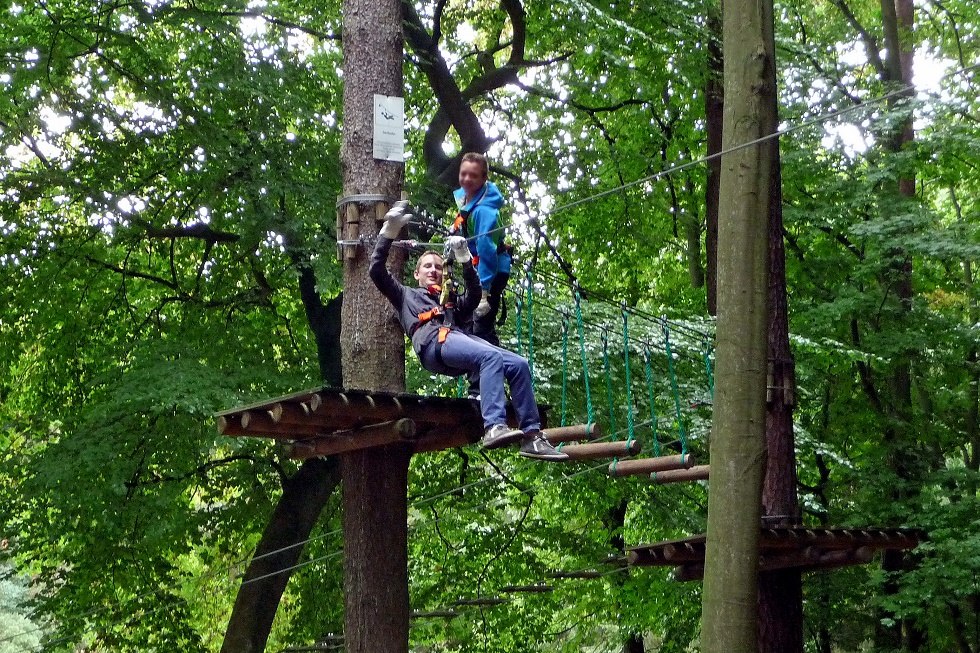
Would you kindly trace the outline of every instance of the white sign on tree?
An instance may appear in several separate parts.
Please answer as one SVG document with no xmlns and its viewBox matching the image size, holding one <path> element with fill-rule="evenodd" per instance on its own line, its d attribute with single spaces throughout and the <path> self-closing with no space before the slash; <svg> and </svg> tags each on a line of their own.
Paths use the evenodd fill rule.
<svg viewBox="0 0 980 653">
<path fill-rule="evenodd" d="M 404 98 L 374 94 L 374 124 L 373 155 L 375 159 L 404 162 Z"/>
</svg>

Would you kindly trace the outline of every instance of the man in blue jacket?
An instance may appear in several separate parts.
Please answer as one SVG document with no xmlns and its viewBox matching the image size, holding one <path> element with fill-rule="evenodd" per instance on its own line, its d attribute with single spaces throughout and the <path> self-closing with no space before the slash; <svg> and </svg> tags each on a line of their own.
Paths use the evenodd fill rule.
<svg viewBox="0 0 980 653">
<path fill-rule="evenodd" d="M 461 235 L 466 238 L 477 270 L 482 291 L 481 300 L 473 314 L 472 333 L 494 345 L 499 345 L 499 339 L 494 326 L 503 291 L 510 276 L 512 259 L 509 247 L 504 244 L 504 231 L 500 218 L 500 212 L 504 199 L 496 185 L 488 180 L 489 163 L 484 155 L 470 151 L 462 156 L 459 173 L 459 187 L 454 193 L 458 214 L 450 230 L 450 234 Z"/>
<path fill-rule="evenodd" d="M 481 378 L 482 388 L 480 406 L 485 428 L 483 447 L 490 449 L 521 441 L 520 454 L 525 457 L 553 461 L 567 461 L 568 455 L 557 451 L 540 433 L 541 422 L 533 390 L 528 362 L 517 354 L 493 345 L 456 327 L 453 320 L 457 312 L 464 318 L 476 307 L 481 289 L 467 244 L 461 236 L 451 237 L 446 241 L 456 261 L 462 265 L 466 292 L 462 297 L 443 297 L 443 256 L 431 251 L 421 256 L 414 272 L 417 287 L 404 286 L 388 272 L 385 265 L 393 241 L 411 218 L 406 202 L 398 202 L 387 214 L 370 261 L 369 275 L 376 286 L 395 308 L 397 318 L 424 368 L 432 372 L 456 376 L 464 373 Z M 512 402 L 521 428 L 511 429 L 506 423 L 505 378 L 510 387 Z"/>
</svg>

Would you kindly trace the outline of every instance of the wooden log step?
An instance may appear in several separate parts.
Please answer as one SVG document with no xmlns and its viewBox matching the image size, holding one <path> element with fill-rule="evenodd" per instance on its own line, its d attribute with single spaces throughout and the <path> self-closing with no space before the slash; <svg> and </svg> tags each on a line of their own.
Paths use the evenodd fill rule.
<svg viewBox="0 0 980 653">
<path fill-rule="evenodd" d="M 601 437 L 602 433 L 599 424 L 595 423 L 583 424 L 549 428 L 542 431 L 542 435 L 553 444 L 583 440 L 589 440 Z"/>
<path fill-rule="evenodd" d="M 305 459 L 313 457 L 332 455 L 392 444 L 412 439 L 416 432 L 415 421 L 404 418 L 389 422 L 385 422 L 347 431 L 336 432 L 330 435 L 309 440 L 284 444 L 282 448 L 285 456 L 296 459 Z"/>
<path fill-rule="evenodd" d="M 647 549 L 633 549 L 628 551 L 627 556 L 628 565 L 633 566 L 661 566 L 666 564 L 665 551 L 658 549 L 651 548 Z"/>
<path fill-rule="evenodd" d="M 820 561 L 822 551 L 816 547 L 809 546 L 802 549 L 793 551 L 783 551 L 768 553 L 763 553 L 760 557 L 759 570 L 763 572 L 794 568 L 803 568 Z"/>
<path fill-rule="evenodd" d="M 460 613 L 454 610 L 432 610 L 430 611 L 414 611 L 410 613 L 410 618 L 413 619 L 436 618 L 444 618 L 451 619 L 457 617 Z"/>
<path fill-rule="evenodd" d="M 663 553 L 665 560 L 675 563 L 704 560 L 705 554 L 705 544 L 681 543 L 667 545 L 664 548 Z"/>
<path fill-rule="evenodd" d="M 505 593 L 546 593 L 551 592 L 555 589 L 551 586 L 546 584 L 535 584 L 531 585 L 511 585 L 502 587 L 499 591 Z"/>
<path fill-rule="evenodd" d="M 872 560 L 875 550 L 868 546 L 862 546 L 849 550 L 836 550 L 823 553 L 817 563 L 807 568 L 817 570 L 823 570 L 855 565 L 866 564 Z"/>
<path fill-rule="evenodd" d="M 920 540 L 919 534 L 892 530 L 874 529 L 834 529 L 793 527 L 791 528 L 763 528 L 760 533 L 760 548 L 778 549 L 783 548 L 798 548 L 804 545 L 818 546 L 823 549 L 852 549 L 858 546 L 868 546 L 874 548 L 903 549 L 916 547 Z"/>
<path fill-rule="evenodd" d="M 285 439 L 311 437 L 322 433 L 330 429 L 324 429 L 314 424 L 298 425 L 290 430 L 289 435 L 279 435 L 281 429 L 276 425 L 267 411 L 255 410 L 243 412 L 237 415 L 219 416 L 216 421 L 217 434 L 229 436 L 246 436 L 281 437 Z"/>
<path fill-rule="evenodd" d="M 864 546 L 851 549 L 824 551 L 814 546 L 808 546 L 799 550 L 782 552 L 760 556 L 758 571 L 763 572 L 794 568 L 804 571 L 826 570 L 855 565 L 866 564 L 873 559 L 874 549 Z M 680 581 L 703 580 L 704 566 L 703 557 L 701 561 L 692 560 L 676 567 L 672 573 L 672 579 Z"/>
<path fill-rule="evenodd" d="M 629 441 L 602 442 L 579 444 L 564 444 L 560 445 L 560 451 L 568 455 L 571 460 L 586 460 L 632 456 L 637 455 L 641 450 L 641 443 L 637 440 Z"/>
<path fill-rule="evenodd" d="M 453 602 L 453 605 L 460 606 L 493 606 L 503 604 L 509 602 L 509 599 L 498 597 L 480 597 L 482 598 L 462 599 Z"/>
<path fill-rule="evenodd" d="M 595 579 L 603 577 L 603 572 L 596 570 L 579 570 L 577 571 L 557 571 L 549 573 L 548 577 L 555 579 Z"/>
<path fill-rule="evenodd" d="M 688 469 L 694 465 L 694 458 L 689 454 L 636 459 L 621 461 L 615 461 L 609 465 L 608 472 L 610 476 L 619 477 L 630 475 L 649 474 L 655 472 L 662 472 L 670 470 Z"/>
<path fill-rule="evenodd" d="M 692 466 L 688 469 L 677 469 L 651 473 L 650 479 L 657 484 L 664 484 L 689 481 L 702 480 L 708 480 L 709 476 L 709 465 Z"/>
</svg>

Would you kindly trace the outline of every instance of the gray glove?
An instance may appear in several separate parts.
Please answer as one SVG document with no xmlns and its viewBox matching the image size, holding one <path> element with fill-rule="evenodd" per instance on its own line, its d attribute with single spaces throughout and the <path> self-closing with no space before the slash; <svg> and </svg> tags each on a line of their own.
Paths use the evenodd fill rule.
<svg viewBox="0 0 980 653">
<path fill-rule="evenodd" d="M 477 307 L 474 312 L 474 316 L 477 318 L 481 318 L 488 314 L 491 310 L 488 300 L 489 291 L 483 288 L 481 295 L 481 299 Z"/>
<path fill-rule="evenodd" d="M 468 247 L 466 239 L 460 236 L 450 236 L 446 241 L 446 246 L 452 251 L 454 259 L 458 262 L 464 264 L 472 260 L 471 252 Z"/>
<path fill-rule="evenodd" d="M 393 240 L 396 239 L 403 228 L 409 222 L 413 216 L 409 211 L 409 202 L 406 200 L 401 200 L 396 202 L 388 212 L 384 216 L 384 223 L 380 231 L 380 235 Z"/>
</svg>

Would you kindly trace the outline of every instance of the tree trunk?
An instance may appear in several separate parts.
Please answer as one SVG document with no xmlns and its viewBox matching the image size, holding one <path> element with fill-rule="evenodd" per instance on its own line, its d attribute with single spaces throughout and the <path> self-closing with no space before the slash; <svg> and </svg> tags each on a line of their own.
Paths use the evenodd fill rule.
<svg viewBox="0 0 980 653">
<path fill-rule="evenodd" d="M 291 574 L 286 570 L 296 565 L 303 550 L 301 544 L 306 542 L 325 504 L 332 494 L 339 480 L 336 464 L 332 460 L 312 459 L 305 462 L 297 473 L 284 483 L 284 489 L 243 578 L 224 637 L 221 653 L 258 653 L 264 651 L 279 603 Z"/>
<path fill-rule="evenodd" d="M 723 157 L 720 192 L 718 256 L 718 304 L 716 389 L 710 453 L 712 472 L 710 488 L 702 624 L 702 650 L 706 653 L 755 653 L 757 649 L 757 563 L 764 454 L 768 300 L 768 225 L 771 179 L 771 148 L 764 145 L 740 149 Z M 773 119 L 768 98 L 774 66 L 772 0 L 725 0 L 723 22 L 723 47 L 725 54 L 724 98 L 724 150 L 766 135 Z"/>
<path fill-rule="evenodd" d="M 708 70 L 706 81 L 705 97 L 707 152 L 709 156 L 721 152 L 724 108 L 723 67 L 723 58 L 719 42 L 721 38 L 721 27 L 719 17 L 713 12 L 709 14 L 707 34 Z M 707 282 L 706 287 L 706 301 L 708 315 L 717 316 L 717 257 L 718 235 L 718 205 L 722 162 L 720 156 L 708 160 L 705 205 L 705 241 Z"/>
<path fill-rule="evenodd" d="M 904 481 L 913 481 L 921 471 L 908 462 L 913 458 L 907 454 L 911 448 L 919 446 L 912 432 L 912 360 L 914 352 L 910 349 L 894 357 L 888 379 L 887 417 L 892 425 L 886 428 L 884 438 L 888 453 L 887 463 L 896 476 Z M 881 0 L 882 18 L 886 49 L 885 67 L 881 74 L 885 81 L 910 88 L 903 98 L 912 98 L 912 63 L 914 52 L 912 33 L 914 22 L 913 0 Z M 911 314 L 913 296 L 912 273 L 912 257 L 906 250 L 890 252 L 896 262 L 885 276 L 886 291 L 899 299 L 903 314 L 901 320 L 906 321 Z M 903 648 L 913 651 L 921 649 L 922 633 L 910 620 L 896 620 L 897 627 L 878 627 L 876 634 L 876 644 L 881 647 Z M 910 116 L 896 128 L 892 138 L 886 141 L 889 150 L 899 152 L 914 140 L 913 122 Z M 899 550 L 883 554 L 883 568 L 890 572 L 900 572 L 909 569 L 908 557 Z M 897 193 L 911 200 L 915 194 L 915 178 L 903 177 L 898 182 Z M 894 501 L 903 501 L 908 499 L 896 483 L 891 495 Z M 887 582 L 885 588 L 887 594 L 898 591 L 895 582 Z"/>
<path fill-rule="evenodd" d="M 342 456 L 345 601 L 345 646 L 347 653 L 408 652 L 409 605 L 407 561 L 407 480 L 410 451 L 400 445 L 348 453 Z M 343 0 L 344 93 L 342 162 L 343 195 L 376 194 L 393 199 L 400 196 L 404 165 L 373 159 L 374 94 L 397 96 L 402 94 L 402 18 L 400 0 Z M 342 312 L 342 362 L 345 387 L 371 390 L 404 391 L 404 339 L 386 300 L 374 287 L 367 273 L 370 252 L 363 246 L 344 259 L 344 300 Z M 373 243 L 387 203 L 372 206 L 360 204 L 346 213 L 346 238 L 364 236 Z M 391 266 L 400 273 L 405 254 L 395 255 Z"/>
<path fill-rule="evenodd" d="M 626 555 L 626 544 L 622 534 L 625 523 L 625 518 L 629 505 L 628 500 L 624 498 L 617 504 L 611 508 L 605 521 L 605 525 L 611 535 L 610 540 L 610 545 L 613 551 Z M 643 634 L 631 633 L 623 633 L 623 653 L 644 653 Z M 617 574 L 611 581 L 621 587 L 626 580 L 623 574 Z M 617 609 L 629 609 L 629 606 L 619 605 Z"/>
<path fill-rule="evenodd" d="M 771 160 L 769 201 L 768 242 L 769 271 L 768 284 L 769 315 L 768 324 L 768 390 L 766 407 L 766 433 L 767 455 L 762 497 L 762 511 L 770 525 L 790 525 L 798 522 L 798 504 L 793 411 L 795 400 L 795 364 L 790 350 L 782 211 L 781 169 L 778 139 L 774 138 L 765 143 Z M 803 653 L 802 573 L 795 568 L 759 574 L 759 652 L 764 653 Z M 771 120 L 766 131 L 774 134 L 778 129 L 775 65 L 768 68 L 772 75 L 766 89 L 771 91 L 765 99 L 770 108 L 766 115 Z M 769 43 L 770 51 L 775 51 L 774 43 Z"/>
</svg>

